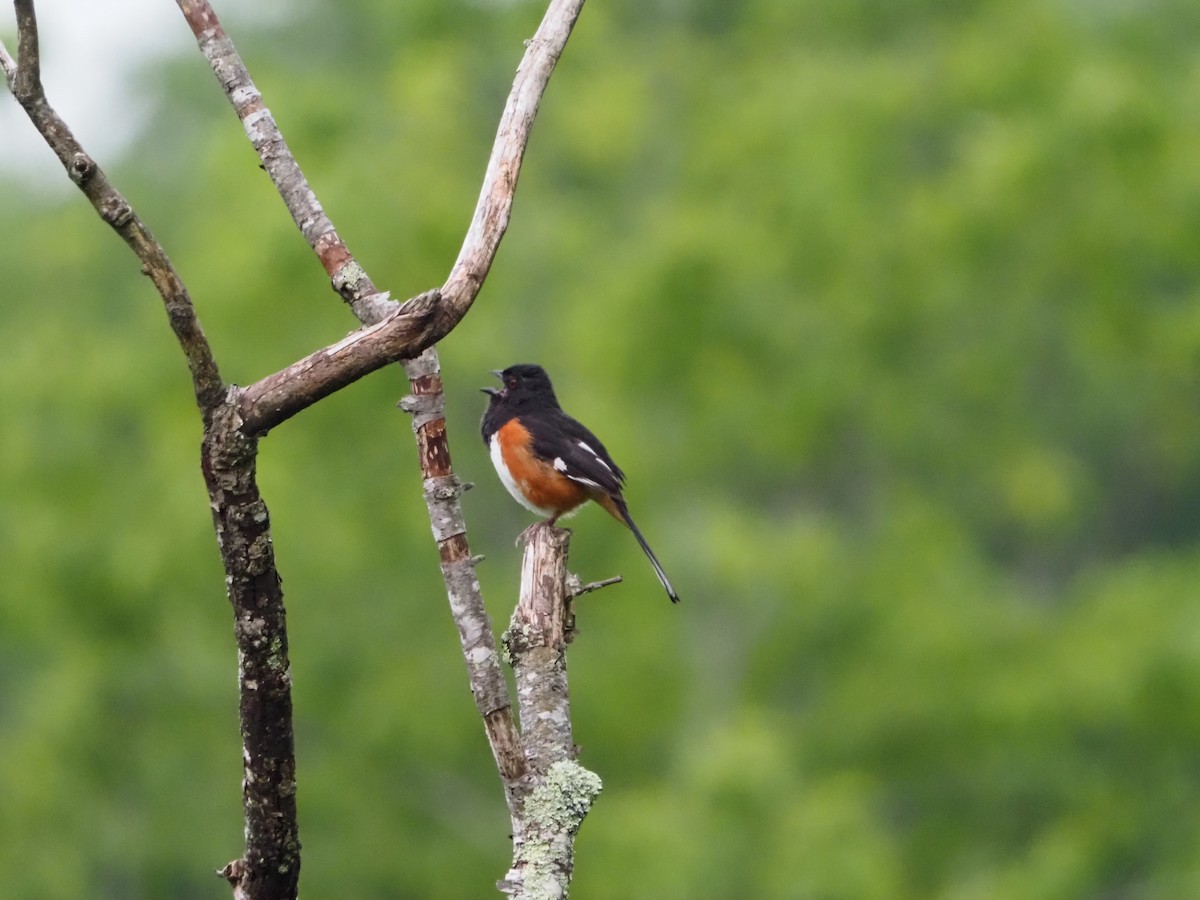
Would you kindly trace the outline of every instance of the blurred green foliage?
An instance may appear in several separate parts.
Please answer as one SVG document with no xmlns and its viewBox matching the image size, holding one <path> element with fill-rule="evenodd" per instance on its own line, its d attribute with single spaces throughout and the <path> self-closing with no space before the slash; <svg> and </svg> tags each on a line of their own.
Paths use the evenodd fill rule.
<svg viewBox="0 0 1200 900">
<path fill-rule="evenodd" d="M 1200 895 L 1200 383 L 1200 56 L 1195 2 L 848 2 L 619 0 L 588 5 L 545 99 L 522 178 L 512 228 L 477 306 L 441 348 L 457 467 L 480 486 L 465 499 L 485 592 L 498 625 L 508 620 L 519 568 L 512 538 L 529 520 L 497 484 L 476 431 L 487 370 L 524 360 L 546 364 L 568 409 L 595 427 L 630 475 L 629 502 L 685 599 L 671 609 L 632 540 L 597 510 L 577 518 L 572 564 L 586 579 L 624 573 L 626 583 L 583 601 L 571 663 L 576 738 L 607 788 L 579 836 L 576 896 L 591 898 L 1175 898 Z M 199 429 L 182 360 L 137 264 L 77 195 L 0 183 L 0 397 L 0 882 L 13 898 L 218 898 L 228 891 L 210 872 L 240 853 L 240 757 L 230 616 L 197 461 Z M 306 897 L 485 897 L 508 863 L 507 820 L 443 598 L 396 370 L 358 383 L 270 435 L 260 464 L 290 611 Z M 354 2 L 305 6 L 287 25 L 234 37 L 322 201 L 362 264 L 400 298 L 440 283 L 457 251 L 521 44 L 542 13 L 537 2 Z M 110 172 L 169 250 L 189 285 L 227 380 L 246 384 L 353 327 L 275 196 L 198 56 L 155 70 L 156 123 Z"/>
</svg>

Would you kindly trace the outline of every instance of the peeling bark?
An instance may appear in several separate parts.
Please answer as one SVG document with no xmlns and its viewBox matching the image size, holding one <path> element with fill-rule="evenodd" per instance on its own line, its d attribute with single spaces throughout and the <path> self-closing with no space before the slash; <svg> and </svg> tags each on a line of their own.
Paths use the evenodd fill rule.
<svg viewBox="0 0 1200 900">
<path fill-rule="evenodd" d="M 599 777 L 576 762 L 578 750 L 573 743 L 565 651 L 573 636 L 574 618 L 571 608 L 572 596 L 566 568 L 570 531 L 539 522 L 525 532 L 520 598 L 503 640 L 515 677 L 523 747 L 533 771 L 533 785 L 513 819 L 514 864 L 498 887 L 514 898 L 566 897 L 574 868 L 573 841 L 583 820 L 602 787 Z"/>
<path fill-rule="evenodd" d="M 541 96 L 583 5 L 583 0 L 552 0 L 519 66 L 501 119 L 471 226 L 444 285 L 399 304 L 378 290 L 341 240 L 296 162 L 208 0 L 176 0 L 285 204 L 339 293 L 365 327 L 242 389 L 223 383 L 188 292 L 164 250 L 46 100 L 41 82 L 39 41 L 33 0 L 15 0 L 19 40 L 16 60 L 0 44 L 0 67 L 14 96 L 100 216 L 133 250 L 157 290 L 188 365 L 203 426 L 201 461 L 233 612 L 238 657 L 246 853 L 220 870 L 237 900 L 272 900 L 297 897 L 300 862 L 286 613 L 270 533 L 269 513 L 255 481 L 258 437 L 343 386 L 388 363 L 404 359 L 413 394 L 401 403 L 412 415 L 431 523 L 472 689 L 501 777 L 514 826 L 514 864 L 503 889 L 517 897 L 565 896 L 572 868 L 574 834 L 600 788 L 598 778 L 574 763 L 565 675 L 565 647 L 569 632 L 565 560 L 566 532 L 548 528 L 546 544 L 535 538 L 541 559 L 518 608 L 520 635 L 510 637 L 508 650 L 517 672 L 525 736 L 518 732 L 491 627 L 476 579 L 459 497 L 467 488 L 453 473 L 445 427 L 443 395 L 435 343 L 457 326 L 478 295 L 508 224 L 516 183 Z M 532 673 L 543 673 L 543 685 L 533 684 Z"/>
</svg>

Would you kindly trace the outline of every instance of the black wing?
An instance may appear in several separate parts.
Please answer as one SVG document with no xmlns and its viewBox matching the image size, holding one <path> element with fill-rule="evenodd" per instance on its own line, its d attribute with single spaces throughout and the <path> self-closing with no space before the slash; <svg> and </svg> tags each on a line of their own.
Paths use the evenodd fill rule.
<svg viewBox="0 0 1200 900">
<path fill-rule="evenodd" d="M 619 496 L 625 477 L 604 446 L 587 428 L 559 409 L 545 409 L 523 415 L 522 420 L 529 428 L 533 436 L 532 449 L 535 455 L 549 462 L 559 471 L 585 486 L 596 488 L 614 496 Z"/>
</svg>

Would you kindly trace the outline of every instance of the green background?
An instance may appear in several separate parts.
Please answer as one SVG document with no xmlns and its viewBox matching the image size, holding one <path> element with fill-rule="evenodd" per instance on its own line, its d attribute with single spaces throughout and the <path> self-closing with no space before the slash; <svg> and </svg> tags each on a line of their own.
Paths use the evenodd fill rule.
<svg viewBox="0 0 1200 900">
<path fill-rule="evenodd" d="M 629 475 L 628 502 L 684 599 L 671 608 L 632 538 L 595 508 L 573 519 L 572 565 L 587 581 L 622 573 L 626 583 L 582 600 L 570 664 L 576 742 L 606 788 L 578 836 L 577 898 L 1177 898 L 1200 895 L 1200 5 L 1193 2 L 596 0 L 586 7 L 540 110 L 508 235 L 476 307 L 441 347 L 454 463 L 478 487 L 464 498 L 488 608 L 502 625 L 514 601 L 520 561 L 512 539 L 530 520 L 496 481 L 477 431 L 488 370 L 527 360 L 547 366 L 566 408 L 596 430 Z M 231 618 L 197 460 L 200 432 L 183 361 L 138 264 L 76 193 L 10 178 L 0 189 L 0 882 L 11 898 L 222 898 L 229 890 L 211 872 L 241 853 L 240 752 Z M 395 367 L 352 386 L 269 435 L 259 465 L 287 595 L 295 693 L 304 897 L 487 897 L 508 866 L 507 817 L 442 592 L 407 417 L 394 408 L 406 385 Z M 543 9 L 536 2 L 352 2 L 306 5 L 290 20 L 232 35 L 327 211 L 372 278 L 401 299 L 441 283 L 459 248 L 515 64 Z M 354 324 L 286 215 L 199 53 L 147 69 L 141 90 L 156 113 L 126 159 L 101 160 L 170 253 L 190 288 L 226 379 L 244 385 L 345 334 Z"/>
</svg>

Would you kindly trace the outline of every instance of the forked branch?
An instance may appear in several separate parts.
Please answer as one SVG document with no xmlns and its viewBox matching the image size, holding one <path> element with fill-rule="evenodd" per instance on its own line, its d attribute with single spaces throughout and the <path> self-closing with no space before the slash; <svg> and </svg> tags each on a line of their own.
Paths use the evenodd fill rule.
<svg viewBox="0 0 1200 900">
<path fill-rule="evenodd" d="M 464 488 L 454 472 L 445 425 L 440 364 L 434 342 L 449 332 L 468 311 L 485 279 L 507 227 L 518 176 L 540 100 L 585 0 L 552 0 L 534 37 L 528 42 L 503 111 L 470 228 L 445 284 L 434 293 L 434 310 L 420 358 L 403 360 L 412 393 L 400 405 L 412 414 L 426 498 L 452 614 L 458 630 L 472 690 L 502 780 L 511 813 L 516 816 L 531 784 L 489 620 L 476 577 L 460 500 Z M 350 252 L 310 187 L 247 69 L 208 0 L 176 0 L 284 204 L 327 271 L 335 289 L 367 327 L 395 309 Z M 245 389 L 245 416 L 269 426 L 279 416 L 257 398 L 294 391 L 294 376 L 286 370 Z"/>
<path fill-rule="evenodd" d="M 573 829 L 558 830 L 526 825 L 530 813 L 546 804 L 528 804 L 529 797 L 564 790 L 578 766 L 564 757 L 552 780 L 540 750 L 532 768 L 527 747 L 516 727 L 492 631 L 475 573 L 460 500 L 465 487 L 454 473 L 446 431 L 440 366 L 435 342 L 451 330 L 469 310 L 491 266 L 508 223 L 519 171 L 542 94 L 583 6 L 583 0 L 552 0 L 519 66 L 499 124 L 471 225 L 447 280 L 435 294 L 435 310 L 422 356 L 403 360 L 412 393 L 399 404 L 412 415 L 431 526 L 438 546 L 447 594 L 458 631 L 473 695 L 493 752 L 513 820 L 515 865 L 504 887 L 516 896 L 544 881 L 542 875 L 527 870 L 534 849 L 574 835 Z M 296 162 L 261 95 L 207 0 L 177 0 L 281 198 L 330 276 L 333 286 L 367 327 L 390 314 L 390 305 L 339 237 Z M 572 793 L 575 829 L 598 789 L 586 777 Z M 567 841 L 563 866 L 546 876 L 564 890 L 570 875 L 571 842 Z M 541 692 L 553 691 L 551 683 L 535 687 L 530 680 L 529 703 L 535 705 Z M 247 389 L 246 398 L 266 395 L 265 380 Z M 281 391 L 290 390 L 287 373 L 271 377 Z"/>
<path fill-rule="evenodd" d="M 33 0 L 15 0 L 19 37 L 17 59 L 0 44 L 0 66 L 15 97 L 99 214 L 131 247 L 160 294 L 171 325 L 187 359 L 205 429 L 202 462 L 235 616 L 245 768 L 246 854 L 222 870 L 237 898 L 295 897 L 299 870 L 289 664 L 283 597 L 270 538 L 269 517 L 255 481 L 257 437 L 328 394 L 387 363 L 403 359 L 413 392 L 405 407 L 413 412 L 426 498 L 474 695 L 492 747 L 514 821 L 515 863 L 505 890 L 566 890 L 574 832 L 599 789 L 598 779 L 575 764 L 569 729 L 550 735 L 531 725 L 528 748 L 516 728 L 490 624 L 480 594 L 458 499 L 464 489 L 451 467 L 435 343 L 455 327 L 473 304 L 507 227 L 516 184 L 539 101 L 585 0 L 553 0 L 524 55 L 505 106 L 471 225 L 444 285 L 398 305 L 376 287 L 344 245 L 304 177 L 207 0 L 176 0 L 294 219 L 330 277 L 365 328 L 243 389 L 224 385 L 185 286 L 160 245 L 47 102 L 41 83 L 39 38 Z M 528 716 L 543 702 L 532 680 L 518 678 L 528 688 L 520 701 Z M 548 644 L 511 645 L 519 670 Z M 540 846 L 560 852 L 549 874 L 536 869 Z M 559 585 L 557 602 L 566 603 L 566 589 Z"/>
</svg>

